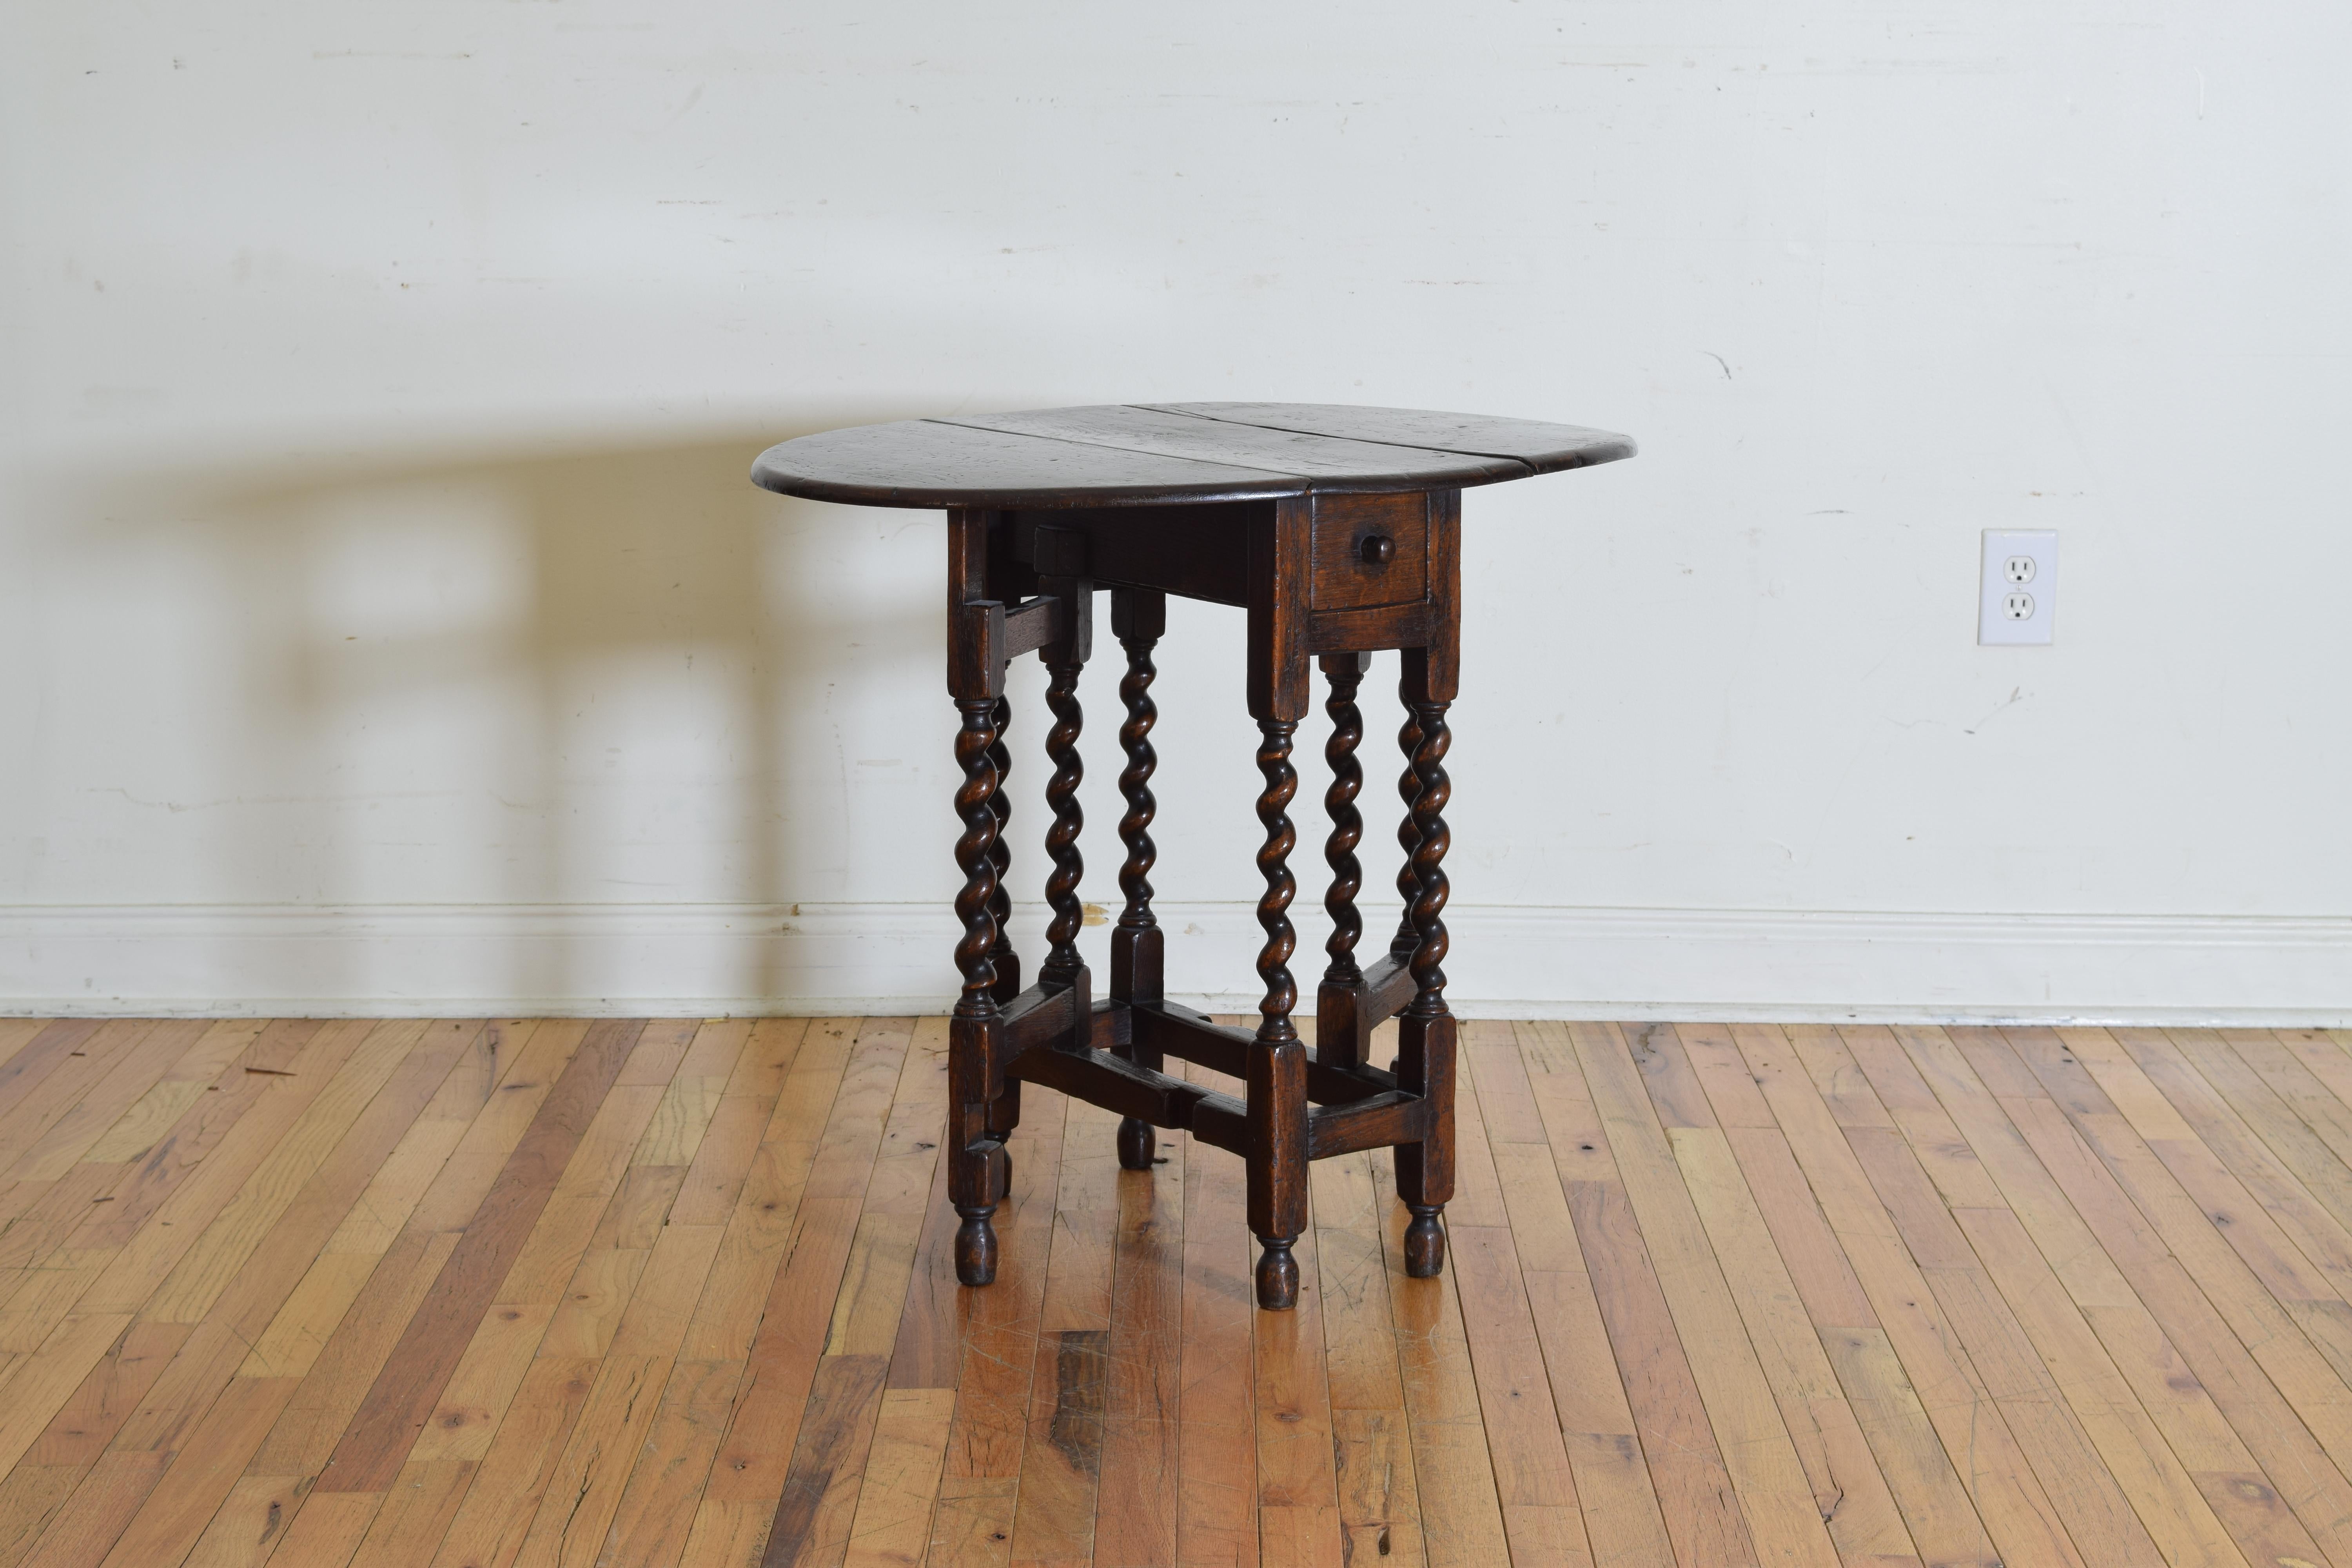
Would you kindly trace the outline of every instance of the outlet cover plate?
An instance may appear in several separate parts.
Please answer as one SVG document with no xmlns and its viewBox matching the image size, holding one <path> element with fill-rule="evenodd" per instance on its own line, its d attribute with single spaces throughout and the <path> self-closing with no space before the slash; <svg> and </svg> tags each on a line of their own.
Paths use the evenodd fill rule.
<svg viewBox="0 0 2352 1568">
<path fill-rule="evenodd" d="M 1983 531 L 1979 642 L 1980 646 L 2048 645 L 2053 641 L 2058 536 L 2055 531 L 1988 529 Z"/>
</svg>

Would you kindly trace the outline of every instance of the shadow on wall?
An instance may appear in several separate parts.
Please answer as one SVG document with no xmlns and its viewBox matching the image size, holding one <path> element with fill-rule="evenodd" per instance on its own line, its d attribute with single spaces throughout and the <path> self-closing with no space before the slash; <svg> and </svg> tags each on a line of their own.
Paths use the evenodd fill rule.
<svg viewBox="0 0 2352 1568">
<path fill-rule="evenodd" d="M 508 931 L 530 930 L 530 910 L 598 905 L 761 905 L 845 896 L 860 831 L 920 798 L 924 833 L 896 826 L 907 868 L 858 867 L 862 896 L 943 897 L 949 828 L 936 794 L 950 729 L 939 690 L 936 513 L 845 511 L 765 494 L 746 477 L 758 449 L 792 435 L 893 416 L 863 411 L 653 445 L 539 442 L 521 451 L 426 451 L 116 474 L 74 496 L 44 593 L 53 621 L 121 629 L 113 650 L 88 666 L 54 666 L 46 683 L 66 709 L 141 732 L 100 736 L 86 716 L 56 734 L 47 795 L 79 820 L 52 826 L 68 844 L 115 844 L 78 873 L 63 859 L 45 878 L 57 901 L 159 904 L 498 907 Z M 535 939 L 505 942 L 490 992 L 515 998 L 604 995 L 597 957 L 550 920 Z M 365 942 L 307 953 L 287 995 L 391 995 Z M 738 995 L 778 996 L 775 942 L 761 942 L 761 972 L 728 977 Z"/>
</svg>

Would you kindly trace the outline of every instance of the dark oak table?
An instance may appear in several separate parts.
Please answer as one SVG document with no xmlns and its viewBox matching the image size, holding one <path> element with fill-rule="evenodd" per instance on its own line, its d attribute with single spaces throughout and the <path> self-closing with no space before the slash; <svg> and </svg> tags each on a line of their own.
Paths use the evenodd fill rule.
<svg viewBox="0 0 2352 1568">
<path fill-rule="evenodd" d="M 1156 1128 L 1181 1129 L 1247 1162 L 1247 1223 L 1263 1246 L 1255 1284 L 1261 1307 L 1294 1306 L 1298 1269 L 1290 1249 L 1306 1222 L 1308 1160 L 1392 1145 L 1410 1274 L 1427 1278 L 1443 1267 L 1442 1208 L 1453 1194 L 1455 1027 L 1444 999 L 1447 711 L 1458 680 L 1460 490 L 1632 456 L 1627 437 L 1578 426 L 1439 412 L 1337 405 L 1200 403 L 1097 406 L 923 420 L 837 430 L 776 445 L 754 464 L 754 481 L 781 493 L 839 502 L 949 510 L 948 687 L 962 716 L 957 739 L 961 995 L 950 1024 L 950 1196 L 961 1216 L 955 1263 L 964 1285 L 991 1283 L 998 1252 L 991 1217 L 1010 1185 L 1005 1138 L 1018 1122 L 1020 1084 L 1035 1081 L 1122 1114 L 1117 1152 L 1125 1169 L 1150 1168 Z M 1255 1032 L 1226 1027 L 1163 996 L 1161 934 L 1151 911 L 1154 651 L 1170 594 L 1247 608 L 1247 703 L 1260 728 L 1261 1020 Z M 1107 997 L 1097 1000 L 1076 942 L 1082 925 L 1077 679 L 1091 649 L 1093 595 L 1109 589 L 1112 629 L 1125 651 L 1120 890 Z M 1035 651 L 1048 670 L 1048 952 L 1025 991 L 1008 937 L 1005 668 L 1011 658 Z M 1375 650 L 1402 650 L 1403 920 L 1384 957 L 1360 964 L 1360 685 Z M 1311 698 L 1310 658 L 1328 679 L 1329 959 L 1317 995 L 1317 1047 L 1307 1049 L 1294 1026 L 1291 747 Z M 1160 1071 L 1168 1056 L 1208 1066 L 1247 1084 L 1241 1101 Z M 1397 1058 L 1385 1071 L 1365 1059 L 1373 1027 L 1401 1014 Z"/>
</svg>

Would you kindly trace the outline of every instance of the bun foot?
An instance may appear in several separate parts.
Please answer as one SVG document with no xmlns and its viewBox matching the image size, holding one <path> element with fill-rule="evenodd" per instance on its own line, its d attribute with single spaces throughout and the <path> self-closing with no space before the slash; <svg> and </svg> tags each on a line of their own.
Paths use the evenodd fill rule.
<svg viewBox="0 0 2352 1568">
<path fill-rule="evenodd" d="M 1440 1208 L 1415 1206 L 1411 1210 L 1413 1215 L 1404 1234 L 1403 1253 L 1407 1275 L 1413 1278 L 1431 1278 L 1440 1274 L 1444 1261 L 1445 1234 L 1439 1221 Z"/>
<path fill-rule="evenodd" d="M 964 1218 L 955 1237 L 954 1250 L 957 1277 L 961 1284 L 971 1288 L 992 1284 L 997 1271 L 998 1244 L 992 1224 L 992 1205 L 987 1208 L 959 1210 Z"/>
<path fill-rule="evenodd" d="M 1264 1249 L 1255 1269 L 1255 1289 L 1257 1304 L 1262 1310 L 1286 1310 L 1296 1308 L 1300 1270 L 1292 1252 L 1292 1240 L 1262 1238 Z"/>
<path fill-rule="evenodd" d="M 1153 1167 L 1156 1143 L 1154 1129 L 1150 1123 L 1135 1118 L 1122 1118 L 1118 1130 L 1117 1143 L 1118 1163 L 1122 1169 L 1129 1171 L 1148 1171 Z"/>
</svg>

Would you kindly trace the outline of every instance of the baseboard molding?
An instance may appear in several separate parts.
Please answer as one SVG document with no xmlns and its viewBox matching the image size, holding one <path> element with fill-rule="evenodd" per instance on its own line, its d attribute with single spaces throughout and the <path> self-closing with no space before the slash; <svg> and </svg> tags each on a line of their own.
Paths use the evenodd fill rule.
<svg viewBox="0 0 2352 1568">
<path fill-rule="evenodd" d="M 488 1015 L 827 1015 L 940 1011 L 950 1000 L 953 918 L 938 906 L 907 904 L 601 906 L 20 906 L 0 910 L 0 1012 L 16 1015 L 484 1016 Z M 1908 1022 L 2090 1022 L 2266 1026 L 2352 1025 L 2352 918 L 1862 913 L 1455 906 L 1450 997 L 1465 1016 Z M 1249 979 L 1259 937 L 1250 904 L 1163 904 L 1173 994 L 1222 1010 L 1255 1007 Z M 1298 970 L 1307 994 L 1321 964 L 1319 911 L 1304 903 Z M 1034 964 L 1041 910 L 1017 910 L 1015 930 Z M 1084 933 L 1098 962 L 1105 931 Z"/>
</svg>

